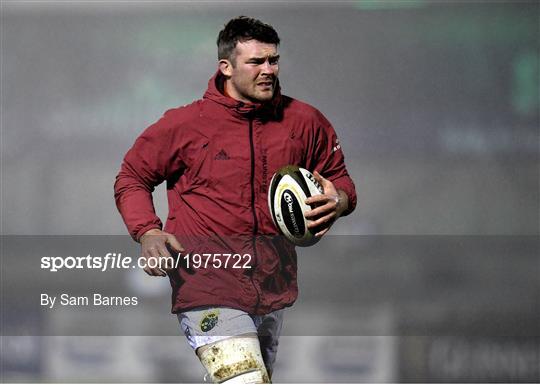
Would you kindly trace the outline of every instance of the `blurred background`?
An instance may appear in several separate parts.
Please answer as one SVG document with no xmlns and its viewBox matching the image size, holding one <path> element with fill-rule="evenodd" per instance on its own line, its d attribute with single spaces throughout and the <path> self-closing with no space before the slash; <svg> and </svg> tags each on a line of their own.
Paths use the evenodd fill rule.
<svg viewBox="0 0 540 385">
<path fill-rule="evenodd" d="M 1 166 L 2 302 L 1 380 L 5 382 L 201 382 L 204 373 L 169 312 L 169 282 L 148 277 L 141 271 L 67 271 L 52 273 L 39 270 L 40 256 L 102 254 L 113 249 L 136 256 L 138 246 L 125 236 L 126 230 L 114 204 L 112 186 L 124 154 L 144 128 L 160 118 L 164 111 L 200 98 L 216 68 L 216 36 L 228 19 L 243 14 L 271 23 L 281 36 L 280 79 L 283 93 L 312 104 L 322 111 L 336 128 L 358 193 L 358 208 L 350 217 L 342 218 L 317 246 L 299 250 L 300 299 L 287 313 L 275 371 L 274 382 L 540 382 L 539 111 L 540 4 L 536 1 L 489 1 L 359 0 L 343 2 L 138 2 L 2 1 L 1 6 Z M 46 309 L 39 305 L 39 293 L 96 292 L 140 297 L 140 305 L 133 309 Z M 155 207 L 162 218 L 166 217 L 165 187 L 160 185 L 155 194 Z"/>
</svg>

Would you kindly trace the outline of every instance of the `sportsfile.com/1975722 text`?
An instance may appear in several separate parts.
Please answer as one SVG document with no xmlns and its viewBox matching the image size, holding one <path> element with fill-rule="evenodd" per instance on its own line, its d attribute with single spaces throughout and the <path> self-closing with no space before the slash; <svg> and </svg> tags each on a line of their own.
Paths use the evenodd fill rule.
<svg viewBox="0 0 540 385">
<path fill-rule="evenodd" d="M 69 256 L 65 257 L 53 256 L 45 256 L 41 258 L 41 269 L 57 272 L 64 269 L 70 270 L 75 269 L 87 269 L 96 270 L 104 272 L 110 269 L 130 269 L 150 267 L 151 268 L 170 268 L 171 264 L 171 257 L 148 258 L 142 257 L 133 258 L 129 256 L 123 256 L 121 253 L 111 252 L 104 255 L 94 256 L 90 254 L 83 256 Z M 251 269 L 252 256 L 249 254 L 227 253 L 190 253 L 182 255 L 180 254 L 174 259 L 173 268 L 176 269 L 182 267 L 189 269 Z"/>
</svg>

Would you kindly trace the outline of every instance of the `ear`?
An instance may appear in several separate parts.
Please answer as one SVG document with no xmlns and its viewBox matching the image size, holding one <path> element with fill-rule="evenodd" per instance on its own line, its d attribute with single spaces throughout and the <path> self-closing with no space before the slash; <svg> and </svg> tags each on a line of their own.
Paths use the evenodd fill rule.
<svg viewBox="0 0 540 385">
<path fill-rule="evenodd" d="M 223 75 L 227 77 L 231 77 L 232 75 L 232 68 L 233 68 L 232 64 L 229 60 L 225 59 L 221 59 L 218 64 L 219 68 Z"/>
</svg>

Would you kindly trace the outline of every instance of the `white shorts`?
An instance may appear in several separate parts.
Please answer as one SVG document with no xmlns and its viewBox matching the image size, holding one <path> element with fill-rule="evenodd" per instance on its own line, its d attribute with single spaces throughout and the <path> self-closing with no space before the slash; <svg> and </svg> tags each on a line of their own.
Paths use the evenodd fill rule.
<svg viewBox="0 0 540 385">
<path fill-rule="evenodd" d="M 277 350 L 283 319 L 283 310 L 279 310 L 262 316 L 252 315 L 237 309 L 222 307 L 201 307 L 185 312 L 177 314 L 181 329 L 186 336 L 189 344 L 195 351 L 200 347 L 205 345 L 212 344 L 224 339 L 244 334 L 251 333 L 258 335 L 263 359 L 268 370 L 271 372 L 275 361 Z"/>
</svg>

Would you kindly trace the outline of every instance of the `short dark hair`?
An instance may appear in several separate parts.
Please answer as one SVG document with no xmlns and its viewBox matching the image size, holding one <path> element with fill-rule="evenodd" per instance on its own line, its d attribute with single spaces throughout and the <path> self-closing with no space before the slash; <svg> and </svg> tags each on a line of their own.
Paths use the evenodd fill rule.
<svg viewBox="0 0 540 385">
<path fill-rule="evenodd" d="M 266 43 L 279 45 L 280 39 L 277 33 L 272 26 L 264 23 L 256 19 L 244 16 L 238 16 L 238 17 L 231 19 L 219 33 L 217 41 L 218 51 L 218 60 L 227 59 L 234 61 L 232 56 L 237 43 L 254 39 L 261 42 Z"/>
</svg>

